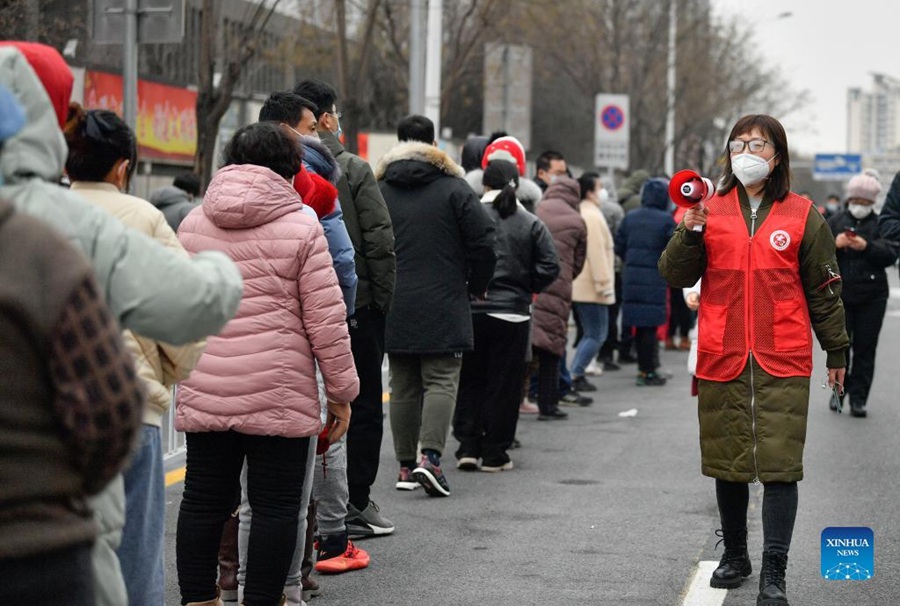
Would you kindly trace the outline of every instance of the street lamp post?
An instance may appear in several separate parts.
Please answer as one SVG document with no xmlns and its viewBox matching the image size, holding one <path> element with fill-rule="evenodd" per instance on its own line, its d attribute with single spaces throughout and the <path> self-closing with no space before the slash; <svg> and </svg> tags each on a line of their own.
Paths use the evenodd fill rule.
<svg viewBox="0 0 900 606">
<path fill-rule="evenodd" d="M 667 111 L 665 135 L 665 154 L 664 169 L 667 176 L 671 177 L 674 173 L 674 138 L 676 67 L 676 41 L 677 19 L 677 0 L 670 0 L 668 54 L 667 77 Z"/>
</svg>

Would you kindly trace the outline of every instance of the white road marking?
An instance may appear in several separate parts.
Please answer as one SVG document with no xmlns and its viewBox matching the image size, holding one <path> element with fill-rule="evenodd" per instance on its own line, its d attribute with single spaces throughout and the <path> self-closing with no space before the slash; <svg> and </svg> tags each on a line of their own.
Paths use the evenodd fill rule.
<svg viewBox="0 0 900 606">
<path fill-rule="evenodd" d="M 712 573 L 718 566 L 720 562 L 714 561 L 700 561 L 696 569 L 687 592 L 681 606 L 721 606 L 724 602 L 727 593 L 727 589 L 718 589 L 710 587 L 709 580 Z"/>
</svg>

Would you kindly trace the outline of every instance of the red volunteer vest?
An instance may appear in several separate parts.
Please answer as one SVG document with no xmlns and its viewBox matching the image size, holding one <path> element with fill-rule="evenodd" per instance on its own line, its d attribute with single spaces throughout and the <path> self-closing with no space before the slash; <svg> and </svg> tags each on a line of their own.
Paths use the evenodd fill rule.
<svg viewBox="0 0 900 606">
<path fill-rule="evenodd" d="M 736 187 L 724 196 L 715 196 L 705 203 L 710 211 L 704 237 L 707 256 L 707 267 L 703 278 L 698 323 L 698 353 L 696 374 L 699 378 L 715 381 L 731 381 L 742 372 L 751 353 L 766 372 L 777 377 L 810 376 L 812 372 L 812 341 L 808 308 L 799 273 L 799 250 L 811 204 L 808 200 L 790 192 L 783 201 L 774 203 L 764 222 L 757 221 L 755 234 L 751 237 L 741 211 Z"/>
</svg>

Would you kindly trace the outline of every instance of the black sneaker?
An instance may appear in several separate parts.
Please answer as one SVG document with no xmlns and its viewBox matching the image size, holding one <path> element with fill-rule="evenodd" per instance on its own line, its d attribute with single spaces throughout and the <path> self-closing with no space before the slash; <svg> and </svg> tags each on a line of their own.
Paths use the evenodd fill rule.
<svg viewBox="0 0 900 606">
<path fill-rule="evenodd" d="M 603 368 L 604 372 L 609 371 L 618 371 L 622 368 L 620 366 L 611 360 L 605 360 L 603 363 Z"/>
<path fill-rule="evenodd" d="M 582 376 L 583 377 L 573 377 L 573 390 L 577 392 L 592 392 L 597 391 L 597 387 Z"/>
<path fill-rule="evenodd" d="M 593 403 L 593 399 L 589 397 L 580 395 L 577 391 L 571 391 L 560 397 L 559 402 L 561 405 L 572 406 L 579 406 L 583 407 L 591 405 Z"/>
<path fill-rule="evenodd" d="M 420 465 L 413 470 L 413 476 L 418 483 L 423 487 L 428 495 L 432 497 L 445 497 L 450 496 L 450 489 L 445 477 L 439 465 L 433 465 L 430 461 L 428 457 L 423 455 L 421 461 Z"/>
<path fill-rule="evenodd" d="M 667 379 L 658 375 L 654 372 L 649 372 L 647 373 L 639 373 L 636 379 L 636 386 L 665 386 Z"/>
<path fill-rule="evenodd" d="M 381 536 L 393 533 L 395 529 L 393 522 L 381 515 L 380 510 L 374 502 L 370 500 L 367 506 L 364 510 L 360 511 L 353 504 L 348 503 L 347 508 L 348 513 L 345 522 L 347 532 L 349 536 L 354 537 Z"/>
<path fill-rule="evenodd" d="M 568 413 L 567 413 L 558 409 L 556 409 L 547 413 L 543 413 L 539 414 L 538 419 L 540 421 L 563 420 L 568 418 Z"/>
</svg>

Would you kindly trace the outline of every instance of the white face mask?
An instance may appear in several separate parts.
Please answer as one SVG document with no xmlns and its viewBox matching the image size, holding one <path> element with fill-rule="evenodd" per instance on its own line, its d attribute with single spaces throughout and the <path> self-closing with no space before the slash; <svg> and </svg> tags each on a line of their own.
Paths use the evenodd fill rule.
<svg viewBox="0 0 900 606">
<path fill-rule="evenodd" d="M 557 183 L 559 179 L 559 175 L 551 175 L 549 179 L 549 184 L 552 184 L 550 185 Z"/>
<path fill-rule="evenodd" d="M 746 187 L 757 184 L 764 180 L 769 174 L 771 170 L 768 161 L 758 156 L 747 153 L 743 153 L 736 156 L 731 159 L 733 172 L 736 178 Z"/>
<path fill-rule="evenodd" d="M 873 205 L 851 203 L 848 206 L 848 210 L 853 217 L 860 220 L 865 218 L 869 216 L 873 211 Z"/>
<path fill-rule="evenodd" d="M 603 204 L 608 202 L 610 198 L 608 190 L 605 188 L 601 188 L 597 194 L 599 202 Z"/>
</svg>

